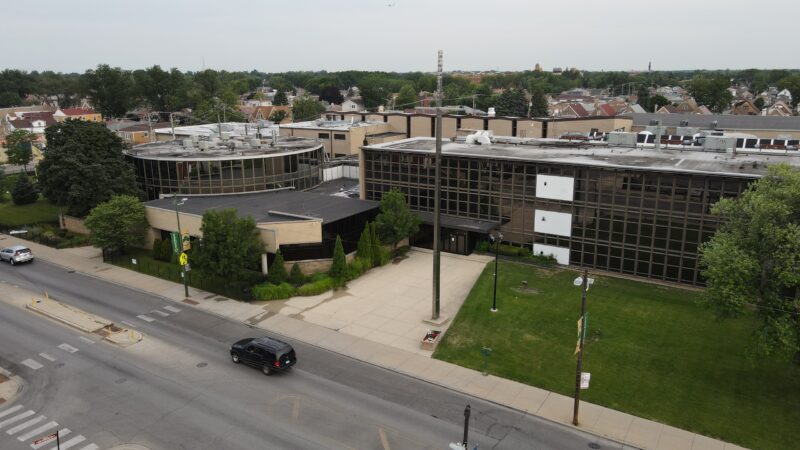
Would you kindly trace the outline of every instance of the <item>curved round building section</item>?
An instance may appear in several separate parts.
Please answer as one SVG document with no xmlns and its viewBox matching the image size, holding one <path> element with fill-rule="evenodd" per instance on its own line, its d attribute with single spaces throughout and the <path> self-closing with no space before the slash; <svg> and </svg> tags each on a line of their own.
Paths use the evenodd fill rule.
<svg viewBox="0 0 800 450">
<path fill-rule="evenodd" d="M 135 167 L 137 183 L 148 199 L 156 199 L 162 196 L 177 193 L 188 195 L 230 194 L 248 192 L 259 192 L 291 187 L 297 190 L 308 189 L 322 183 L 323 145 L 316 140 L 290 137 L 277 138 L 274 143 L 269 139 L 201 138 L 196 136 L 190 139 L 158 142 L 140 145 L 126 151 L 125 156 Z"/>
</svg>

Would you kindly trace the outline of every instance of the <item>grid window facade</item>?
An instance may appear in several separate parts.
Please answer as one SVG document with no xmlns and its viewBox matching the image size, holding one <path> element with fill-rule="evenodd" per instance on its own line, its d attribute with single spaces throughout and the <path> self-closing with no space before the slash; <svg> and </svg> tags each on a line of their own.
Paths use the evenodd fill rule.
<svg viewBox="0 0 800 450">
<path fill-rule="evenodd" d="M 752 179 L 708 174 L 685 174 L 611 168 L 595 168 L 524 161 L 498 161 L 485 158 L 445 155 L 442 161 L 442 187 L 441 210 L 443 214 L 499 222 L 505 241 L 530 248 L 535 243 L 570 249 L 570 264 L 691 285 L 703 285 L 699 268 L 698 247 L 713 235 L 719 224 L 718 218 L 710 214 L 710 207 L 721 198 L 738 196 Z M 412 209 L 432 212 L 434 207 L 434 164 L 432 155 L 415 152 L 387 151 L 365 148 L 363 154 L 366 199 L 379 201 L 385 192 L 395 188 L 404 193 Z M 574 178 L 574 202 L 536 198 L 536 177 L 540 174 Z M 537 209 L 572 214 L 570 237 L 534 232 L 534 213 Z"/>
</svg>

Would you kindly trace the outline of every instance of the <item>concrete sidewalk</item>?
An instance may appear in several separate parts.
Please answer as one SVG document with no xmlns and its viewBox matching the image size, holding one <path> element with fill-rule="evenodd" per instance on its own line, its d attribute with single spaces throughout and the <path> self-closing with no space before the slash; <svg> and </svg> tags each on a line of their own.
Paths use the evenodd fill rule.
<svg viewBox="0 0 800 450">
<path fill-rule="evenodd" d="M 298 315 L 290 316 L 265 308 L 265 304 L 250 304 L 227 299 L 208 292 L 190 288 L 190 300 L 185 301 L 182 285 L 103 263 L 98 253 L 85 250 L 57 250 L 9 236 L 0 235 L 0 247 L 22 244 L 31 248 L 35 256 L 66 268 L 177 302 L 189 303 L 209 312 L 280 334 L 292 339 L 314 345 L 435 384 L 528 413 L 571 427 L 573 399 L 569 397 L 491 375 L 483 377 L 480 372 L 433 359 L 423 353 L 407 350 L 369 339 L 369 334 L 359 336 L 300 319 Z M 733 450 L 741 447 L 586 402 L 581 402 L 581 424 L 575 428 L 639 448 L 665 450 Z M 368 273 L 363 278 L 367 284 L 372 274 Z M 451 257 L 443 254 L 443 260 Z"/>
</svg>

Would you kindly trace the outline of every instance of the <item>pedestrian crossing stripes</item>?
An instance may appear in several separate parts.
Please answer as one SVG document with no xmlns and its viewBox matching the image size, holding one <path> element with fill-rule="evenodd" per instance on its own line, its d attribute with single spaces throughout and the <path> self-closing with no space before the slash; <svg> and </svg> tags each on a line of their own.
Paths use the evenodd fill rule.
<svg viewBox="0 0 800 450">
<path fill-rule="evenodd" d="M 0 423 L 0 430 L 5 430 L 6 435 L 15 436 L 19 442 L 31 442 L 30 447 L 35 450 L 45 447 L 50 446 L 49 450 L 57 450 L 55 446 L 56 442 L 52 439 L 36 444 L 32 443 L 53 434 L 52 430 L 56 429 L 59 425 L 56 421 L 47 421 L 47 416 L 41 415 L 32 418 L 36 413 L 32 410 L 27 410 L 21 405 L 16 405 L 8 409 L 0 412 L 0 418 L 4 418 Z M 65 450 L 75 447 L 75 450 L 98 450 L 98 445 L 88 442 L 86 437 L 82 435 L 74 435 L 66 439 L 73 432 L 67 428 L 62 428 L 57 431 L 60 442 L 58 449 Z"/>
<path fill-rule="evenodd" d="M 35 411 L 29 410 L 25 412 L 0 422 L 0 429 L 4 428 L 5 426 L 13 424 L 22 420 L 35 414 Z"/>
<path fill-rule="evenodd" d="M 6 431 L 7 434 L 12 435 L 17 433 L 29 427 L 37 424 L 43 421 L 47 418 L 40 415 L 40 416 L 22 423 L 11 428 Z"/>
<path fill-rule="evenodd" d="M 18 411 L 24 407 L 21 405 L 16 405 L 4 411 L 0 411 L 0 418 L 14 413 L 14 412 Z"/>
<path fill-rule="evenodd" d="M 155 319 L 151 317 L 144 315 L 138 315 L 137 318 L 147 322 L 153 322 Z"/>
<path fill-rule="evenodd" d="M 64 343 L 58 345 L 58 349 L 59 348 L 70 353 L 74 353 L 80 350 L 68 344 Z"/>
<path fill-rule="evenodd" d="M 51 362 L 55 362 L 56 360 L 56 358 L 46 353 L 40 353 L 39 356 Z"/>
<path fill-rule="evenodd" d="M 27 433 L 21 435 L 16 438 L 20 441 L 26 441 L 32 438 L 39 436 L 46 431 L 47 431 L 58 426 L 58 423 L 54 421 L 51 421 L 32 430 Z"/>
<path fill-rule="evenodd" d="M 23 361 L 20 363 L 34 370 L 38 370 L 44 366 L 40 363 L 32 359 L 27 359 Z"/>
<path fill-rule="evenodd" d="M 58 448 L 54 447 L 50 450 L 66 450 L 86 440 L 85 436 L 79 435 L 65 442 L 61 442 Z"/>
<path fill-rule="evenodd" d="M 176 313 L 181 312 L 181 309 L 171 306 L 165 306 L 164 309 L 169 311 L 173 313 Z"/>
<path fill-rule="evenodd" d="M 169 315 L 169 314 L 159 310 L 154 310 L 150 312 L 157 314 L 162 317 L 168 317 Z"/>
<path fill-rule="evenodd" d="M 96 341 L 93 340 L 83 336 L 78 336 L 78 338 L 90 344 L 94 344 Z"/>
<path fill-rule="evenodd" d="M 51 445 L 53 441 L 48 441 L 38 444 L 32 444 L 30 445 L 32 449 L 36 450 L 47 445 Z M 67 428 L 65 428 L 58 431 L 59 440 L 60 439 L 70 434 L 71 430 Z"/>
</svg>

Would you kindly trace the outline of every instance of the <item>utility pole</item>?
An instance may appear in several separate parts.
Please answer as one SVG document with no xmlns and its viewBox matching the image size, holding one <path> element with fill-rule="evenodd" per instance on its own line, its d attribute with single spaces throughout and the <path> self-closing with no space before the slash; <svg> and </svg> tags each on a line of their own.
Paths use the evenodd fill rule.
<svg viewBox="0 0 800 450">
<path fill-rule="evenodd" d="M 440 316 L 440 260 L 441 220 L 440 216 L 441 175 L 442 141 L 442 68 L 443 52 L 439 49 L 438 54 L 437 87 L 437 108 L 436 121 L 435 162 L 435 183 L 434 206 L 433 255 L 433 291 L 432 320 L 438 320 Z"/>
<path fill-rule="evenodd" d="M 218 134 L 220 138 L 222 137 L 221 133 L 222 133 L 221 129 L 221 125 L 220 118 L 219 110 L 217 109 L 218 130 Z"/>
<path fill-rule="evenodd" d="M 180 224 L 180 220 L 179 215 L 178 206 L 184 202 L 178 203 L 177 198 L 178 193 L 176 192 L 173 196 L 173 202 L 175 210 L 177 223 L 178 231 L 179 252 L 182 254 L 184 250 L 183 245 L 183 236 Z M 188 279 L 186 269 L 185 271 L 186 266 L 182 264 L 180 268 L 183 280 L 185 295 L 186 299 L 189 297 L 188 284 Z"/>
<path fill-rule="evenodd" d="M 148 117 L 149 133 L 149 140 L 152 144 L 153 140 L 153 133 L 152 120 L 151 113 L 148 113 L 147 119 Z"/>
<path fill-rule="evenodd" d="M 176 139 L 175 129 L 174 120 L 174 113 L 171 112 L 170 115 L 170 119 L 172 135 L 172 140 L 175 141 Z"/>
<path fill-rule="evenodd" d="M 582 362 L 585 338 L 586 322 L 586 311 L 587 293 L 589 280 L 588 275 L 588 269 L 584 269 L 581 287 L 582 285 L 581 310 L 579 335 L 576 371 L 576 376 L 574 400 L 574 407 L 572 424 L 577 426 L 579 422 L 578 420 L 582 369 Z"/>
</svg>

